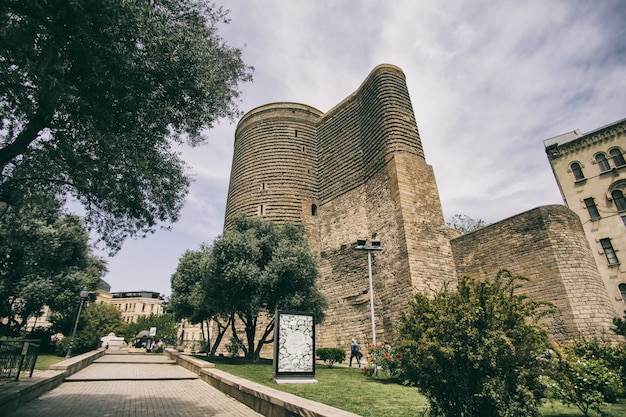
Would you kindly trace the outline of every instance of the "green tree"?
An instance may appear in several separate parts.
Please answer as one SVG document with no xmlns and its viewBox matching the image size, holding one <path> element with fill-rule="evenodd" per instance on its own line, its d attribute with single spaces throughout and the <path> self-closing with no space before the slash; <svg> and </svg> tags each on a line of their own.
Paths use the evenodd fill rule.
<svg viewBox="0 0 626 417">
<path fill-rule="evenodd" d="M 447 226 L 458 231 L 463 235 L 470 233 L 483 228 L 489 225 L 484 220 L 480 219 L 475 219 L 466 215 L 456 214 L 446 222 Z"/>
<path fill-rule="evenodd" d="M 400 371 L 403 378 L 414 384 L 428 397 L 432 415 L 449 417 L 456 416 L 537 416 L 537 406 L 543 395 L 543 386 L 539 378 L 544 367 L 541 356 L 549 347 L 547 331 L 537 321 L 550 310 L 547 305 L 533 301 L 519 292 L 522 277 L 514 276 L 507 270 L 501 270 L 493 280 L 477 281 L 467 277 L 461 279 L 457 292 L 446 290 L 440 292 L 430 299 L 419 293 L 411 304 L 411 312 L 402 318 L 399 330 Z"/>
<path fill-rule="evenodd" d="M 36 1 L 6 0 L 0 3 L 0 211 L 7 205 L 16 205 L 22 197 L 38 189 L 49 189 L 60 195 L 70 195 L 84 207 L 88 224 L 96 230 L 113 253 L 127 236 L 142 236 L 154 230 L 157 225 L 177 221 L 189 183 L 188 173 L 176 149 L 183 141 L 195 146 L 207 140 L 203 133 L 222 117 L 234 118 L 237 114 L 238 83 L 251 80 L 251 68 L 242 63 L 241 50 L 227 46 L 217 31 L 219 23 L 227 23 L 226 12 L 203 0 L 40 0 Z"/>
<path fill-rule="evenodd" d="M 0 319 L 0 335 L 8 335 L 15 336 L 23 330 L 29 316 L 38 315 L 45 304 L 57 313 L 57 319 L 62 316 L 73 317 L 80 290 L 85 287 L 93 290 L 106 270 L 104 261 L 92 255 L 88 242 L 89 237 L 81 219 L 73 215 L 63 214 L 61 210 L 62 202 L 46 192 L 22 198 L 19 204 L 7 211 L 0 219 Z M 60 329 L 67 335 L 68 326 Z"/>
<path fill-rule="evenodd" d="M 81 314 L 72 350 L 73 354 L 78 354 L 99 348 L 101 342 L 101 338 L 112 332 L 119 335 L 124 333 L 126 326 L 122 318 L 120 310 L 116 307 L 109 304 L 90 302 L 86 307 Z M 71 339 L 71 335 L 67 335 L 57 344 L 57 354 L 64 355 L 67 351 Z"/>
<path fill-rule="evenodd" d="M 151 327 L 156 327 L 155 341 L 162 340 L 165 345 L 174 345 L 176 341 L 176 321 L 174 315 L 170 313 L 160 315 L 152 314 L 148 316 L 142 316 L 138 317 L 136 322 L 130 323 L 127 326 L 124 335 L 126 342 L 133 344 L 135 341 L 135 336 L 141 331 L 146 330 L 150 330 Z"/>
<path fill-rule="evenodd" d="M 198 251 L 187 250 L 180 259 L 176 270 L 171 279 L 172 294 L 170 299 L 172 308 L 177 319 L 187 319 L 193 324 L 200 324 L 204 338 L 204 327 L 210 332 L 210 321 L 216 323 L 218 331 L 213 344 L 209 343 L 211 336 L 208 332 L 208 340 L 203 340 L 210 356 L 214 355 L 222 339 L 232 320 L 233 314 L 220 314 L 217 310 L 217 303 L 210 298 L 215 294 L 211 291 L 205 291 L 204 283 L 208 278 L 211 259 L 210 249 L 208 245 L 203 244 Z"/>
<path fill-rule="evenodd" d="M 274 328 L 274 314 L 277 309 L 306 311 L 314 313 L 317 323 L 322 322 L 327 302 L 316 286 L 316 279 L 318 275 L 316 260 L 309 248 L 302 229 L 292 224 L 281 225 L 256 217 L 248 217 L 241 215 L 233 219 L 233 227 L 214 242 L 211 252 L 208 277 L 202 284 L 208 303 L 214 303 L 216 310 L 224 315 L 235 314 L 243 323 L 245 332 L 244 353 L 249 359 L 257 359 L 264 344 L 274 342 L 270 337 Z M 267 317 L 267 324 L 255 345 L 257 334 L 257 324 L 261 313 Z M 237 332 L 233 331 L 234 337 L 238 338 Z"/>
</svg>

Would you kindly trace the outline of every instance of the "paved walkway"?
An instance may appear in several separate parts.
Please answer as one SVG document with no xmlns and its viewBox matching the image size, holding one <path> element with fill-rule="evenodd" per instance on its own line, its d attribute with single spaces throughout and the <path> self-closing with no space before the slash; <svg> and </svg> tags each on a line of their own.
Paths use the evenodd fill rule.
<svg viewBox="0 0 626 417">
<path fill-rule="evenodd" d="M 260 415 L 197 378 L 196 374 L 179 366 L 164 356 L 150 355 L 105 355 L 86 368 L 67 378 L 63 384 L 12 412 L 7 417 L 143 417 L 192 417 L 199 416 L 244 417 Z"/>
</svg>

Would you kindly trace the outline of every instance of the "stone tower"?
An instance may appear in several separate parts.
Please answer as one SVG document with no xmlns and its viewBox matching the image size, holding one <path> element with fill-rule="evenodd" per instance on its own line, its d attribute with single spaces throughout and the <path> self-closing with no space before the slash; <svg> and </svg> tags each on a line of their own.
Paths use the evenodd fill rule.
<svg viewBox="0 0 626 417">
<path fill-rule="evenodd" d="M 363 342 L 371 341 L 368 268 L 366 253 L 354 250 L 356 238 L 374 236 L 382 242 L 383 250 L 374 254 L 372 262 L 377 340 L 392 338 L 395 323 L 414 292 L 430 292 L 446 285 L 454 287 L 457 281 L 448 231 L 445 224 L 433 170 L 426 162 L 403 72 L 395 66 L 381 65 L 373 70 L 357 91 L 326 113 L 302 104 L 278 103 L 261 106 L 247 113 L 240 121 L 235 134 L 235 144 L 225 223 L 227 229 L 236 214 L 260 215 L 276 222 L 290 221 L 304 225 L 311 248 L 320 255 L 320 287 L 328 298 L 329 306 L 325 323 L 318 330 L 318 344 L 346 346 L 353 337 Z"/>
<path fill-rule="evenodd" d="M 469 275 L 477 279 L 493 278 L 502 267 L 530 279 L 522 290 L 535 299 L 549 302 L 557 308 L 548 324 L 553 338 L 563 340 L 579 337 L 611 336 L 613 307 L 594 260 L 594 248 L 588 243 L 579 216 L 564 206 L 539 207 L 461 237 L 446 228 L 433 169 L 426 162 L 404 75 L 398 67 L 382 65 L 375 68 L 356 91 L 326 113 L 302 104 L 276 103 L 258 107 L 244 115 L 237 128 L 225 223 L 227 229 L 236 214 L 259 215 L 276 222 L 290 221 L 304 226 L 310 246 L 319 257 L 320 287 L 330 301 L 325 323 L 318 327 L 317 346 L 348 346 L 352 337 L 364 344 L 372 340 L 368 264 L 366 252 L 355 250 L 356 239 L 377 237 L 384 250 L 373 252 L 372 270 L 376 335 L 377 341 L 392 340 L 397 321 L 416 291 L 428 295 L 445 287 L 455 289 L 458 277 Z"/>
</svg>

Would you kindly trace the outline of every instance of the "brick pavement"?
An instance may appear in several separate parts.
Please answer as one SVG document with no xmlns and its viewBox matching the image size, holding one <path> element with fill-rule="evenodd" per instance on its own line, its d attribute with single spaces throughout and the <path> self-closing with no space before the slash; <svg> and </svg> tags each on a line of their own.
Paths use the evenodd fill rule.
<svg viewBox="0 0 626 417">
<path fill-rule="evenodd" d="M 195 374 L 173 363 L 164 357 L 153 355 L 106 355 L 89 366 L 73 375 L 58 387 L 48 392 L 8 414 L 7 417 L 33 417 L 37 416 L 56 417 L 191 417 L 200 416 L 235 417 L 261 416 L 252 410 L 197 378 Z"/>
</svg>

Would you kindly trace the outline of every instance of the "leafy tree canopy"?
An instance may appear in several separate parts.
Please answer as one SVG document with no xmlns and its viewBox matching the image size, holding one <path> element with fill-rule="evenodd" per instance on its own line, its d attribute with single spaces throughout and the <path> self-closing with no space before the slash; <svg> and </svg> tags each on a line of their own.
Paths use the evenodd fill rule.
<svg viewBox="0 0 626 417">
<path fill-rule="evenodd" d="M 155 341 L 161 340 L 165 345 L 173 345 L 176 340 L 176 323 L 174 315 L 169 313 L 159 315 L 151 314 L 148 316 L 142 316 L 138 317 L 136 322 L 130 323 L 126 327 L 124 335 L 126 342 L 132 344 L 135 342 L 135 336 L 140 332 L 144 330 L 150 330 L 151 327 L 156 327 Z"/>
<path fill-rule="evenodd" d="M 206 277 L 208 273 L 208 266 L 210 254 L 210 247 L 204 244 L 196 251 L 187 250 L 180 259 L 176 270 L 171 279 L 171 285 L 172 291 L 170 302 L 175 315 L 177 319 L 188 319 L 191 323 L 196 324 L 204 320 L 212 318 L 216 312 L 211 310 L 215 303 L 205 303 L 206 296 L 202 290 L 202 282 Z"/>
<path fill-rule="evenodd" d="M 466 215 L 456 214 L 446 222 L 447 226 L 458 231 L 463 235 L 470 233 L 483 228 L 489 225 L 484 220 L 480 219 L 475 219 Z"/>
<path fill-rule="evenodd" d="M 211 248 L 204 247 L 199 253 L 188 253 L 182 258 L 172 283 L 185 275 L 188 283 L 200 278 L 202 299 L 205 313 L 223 317 L 236 316 L 244 323 L 246 342 L 243 349 L 248 358 L 257 358 L 263 345 L 272 342 L 270 337 L 274 327 L 274 314 L 277 309 L 313 312 L 318 323 L 323 320 L 327 302 L 316 286 L 316 279 L 318 275 L 316 260 L 309 248 L 301 228 L 292 224 L 280 225 L 260 218 L 241 215 L 233 219 L 233 227 L 216 240 Z M 267 317 L 266 325 L 261 336 L 257 336 L 257 324 L 261 313 Z"/>
<path fill-rule="evenodd" d="M 399 330 L 400 371 L 404 379 L 414 384 L 428 397 L 432 416 L 537 416 L 537 407 L 543 394 L 543 386 L 539 378 L 545 365 L 540 356 L 549 349 L 547 330 L 537 322 L 551 309 L 546 305 L 536 302 L 517 292 L 524 278 L 515 276 L 503 269 L 493 280 L 478 281 L 465 277 L 460 281 L 457 293 L 447 290 L 438 293 L 431 299 L 419 294 L 411 304 L 411 312 L 403 317 Z"/>
<path fill-rule="evenodd" d="M 29 316 L 38 315 L 45 304 L 62 316 L 71 316 L 75 310 L 79 292 L 84 286 L 90 289 L 96 288 L 100 278 L 106 270 L 104 261 L 92 255 L 88 242 L 88 235 L 81 219 L 73 215 L 68 215 L 61 212 L 62 203 L 49 194 L 38 194 L 22 200 L 19 205 L 6 212 L 0 219 L 0 317 L 5 319 L 0 322 L 0 335 L 17 335 L 24 327 Z"/>
<path fill-rule="evenodd" d="M 91 302 L 82 312 L 76 334 L 72 350 L 74 354 L 80 354 L 100 347 L 101 338 L 106 336 L 112 332 L 119 336 L 125 331 L 126 325 L 123 321 L 121 312 L 115 305 Z M 64 355 L 67 351 L 70 340 L 69 334 L 59 342 L 57 346 L 57 354 Z"/>
<path fill-rule="evenodd" d="M 7 205 L 16 205 L 21 197 L 43 187 L 62 195 L 71 195 L 85 207 L 88 225 L 97 231 L 113 253 L 127 236 L 143 236 L 159 225 L 177 220 L 189 183 L 184 164 L 175 148 L 179 143 L 200 144 L 207 139 L 202 133 L 222 117 L 234 118 L 238 113 L 235 102 L 239 95 L 238 83 L 251 80 L 251 69 L 242 62 L 240 49 L 228 47 L 217 32 L 218 24 L 227 22 L 226 12 L 204 0 L 41 0 L 35 1 L 8 0 L 0 2 L 0 211 Z"/>
</svg>

